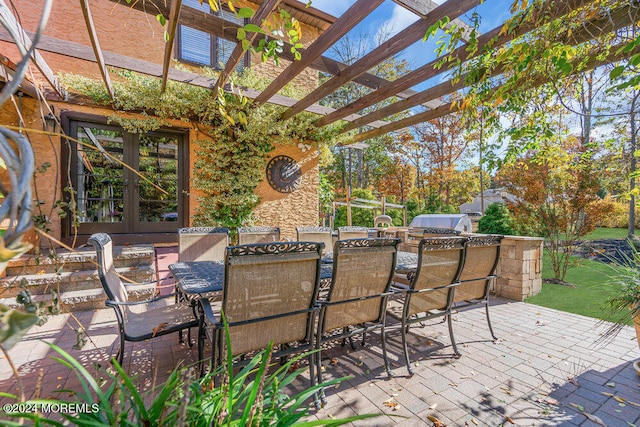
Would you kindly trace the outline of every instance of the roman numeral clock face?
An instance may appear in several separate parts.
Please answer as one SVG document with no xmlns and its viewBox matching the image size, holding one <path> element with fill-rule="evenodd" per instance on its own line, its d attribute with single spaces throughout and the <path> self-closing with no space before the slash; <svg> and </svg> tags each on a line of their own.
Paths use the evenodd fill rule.
<svg viewBox="0 0 640 427">
<path fill-rule="evenodd" d="M 300 166 L 293 158 L 284 155 L 280 155 L 271 159 L 268 163 L 266 170 L 267 179 L 272 188 L 281 193 L 290 193 L 299 188 L 302 180 L 302 174 Z"/>
</svg>

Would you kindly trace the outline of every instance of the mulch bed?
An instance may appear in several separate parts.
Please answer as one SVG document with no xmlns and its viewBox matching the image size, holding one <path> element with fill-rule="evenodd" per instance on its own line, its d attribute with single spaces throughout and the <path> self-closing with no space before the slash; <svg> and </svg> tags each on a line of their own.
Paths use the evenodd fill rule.
<svg viewBox="0 0 640 427">
<path fill-rule="evenodd" d="M 588 259 L 607 263 L 628 264 L 628 260 L 632 260 L 634 255 L 633 249 L 626 239 L 605 239 L 601 240 L 592 240 L 580 241 L 575 244 L 573 250 L 573 255 Z"/>
</svg>

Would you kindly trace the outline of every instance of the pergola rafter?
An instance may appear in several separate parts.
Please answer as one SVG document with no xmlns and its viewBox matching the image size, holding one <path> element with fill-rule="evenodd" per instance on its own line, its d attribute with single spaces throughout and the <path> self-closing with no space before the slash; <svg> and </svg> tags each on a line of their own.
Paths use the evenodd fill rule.
<svg viewBox="0 0 640 427">
<path fill-rule="evenodd" d="M 397 54 L 423 37 L 427 30 L 445 16 L 453 19 L 458 17 L 478 4 L 481 0 L 449 0 L 434 10 L 425 18 L 417 21 L 385 42 L 344 70 L 339 75 L 332 78 L 314 90 L 308 95 L 302 99 L 293 107 L 283 113 L 282 119 L 289 118 L 301 112 L 308 106 L 318 101 L 372 68 L 377 64 Z"/>
<path fill-rule="evenodd" d="M 357 24 L 379 6 L 384 0 L 360 0 L 353 5 L 326 31 L 322 34 L 305 50 L 301 60 L 292 62 L 262 93 L 255 101 L 260 104 L 266 102 L 291 80 L 307 68 L 315 59 L 319 57 Z"/>
<path fill-rule="evenodd" d="M 432 0 L 394 0 L 398 4 L 420 15 L 419 19 L 349 66 L 323 55 L 338 41 L 382 4 L 384 0 L 356 0 L 341 17 L 335 18 L 314 9 L 309 12 L 296 0 L 253 0 L 258 6 L 250 23 L 259 25 L 272 14 L 277 7 L 284 7 L 311 23 L 315 19 L 324 32 L 305 49 L 299 49 L 303 59 L 295 60 L 293 47 L 285 42 L 280 57 L 291 62 L 262 92 L 249 88 L 242 88 L 243 94 L 258 104 L 267 102 L 287 107 L 282 116 L 285 120 L 305 110 L 322 116 L 313 123 L 319 128 L 341 120 L 347 122 L 342 133 L 366 127 L 374 128 L 354 136 L 356 141 L 361 141 L 455 112 L 458 103 L 445 103 L 441 100 L 466 88 L 470 79 L 467 74 L 440 82 L 418 93 L 413 87 L 447 72 L 446 67 L 436 67 L 442 58 L 437 58 L 394 81 L 390 81 L 369 72 L 374 66 L 397 54 L 423 37 L 426 31 L 445 17 L 466 26 L 458 17 L 476 6 L 481 0 L 449 0 L 436 7 Z M 87 0 L 80 0 L 91 42 L 91 47 L 42 35 L 38 49 L 97 62 L 109 95 L 113 96 L 107 65 L 160 77 L 163 91 L 168 79 L 216 90 L 222 87 L 241 59 L 245 51 L 237 38 L 239 25 L 224 20 L 218 16 L 183 5 L 181 0 L 150 0 L 121 4 L 121 0 L 110 0 L 121 5 L 155 15 L 159 12 L 168 17 L 167 33 L 168 37 L 162 65 L 101 50 Z M 171 68 L 173 47 L 178 23 L 237 43 L 224 69 L 216 79 Z M 470 52 L 465 42 L 450 54 L 463 66 L 485 51 L 506 45 L 548 23 L 586 7 L 595 0 L 571 0 L 559 2 L 549 0 L 538 5 L 530 12 L 539 18 L 533 22 L 523 19 L 521 23 L 511 23 L 509 28 L 501 25 L 478 37 L 476 51 Z M 605 16 L 593 17 L 592 13 L 580 28 L 554 42 L 577 45 L 636 23 L 640 5 L 638 0 L 630 0 Z M 277 93 L 307 68 L 334 76 L 299 100 L 283 96 Z M 340 108 L 334 109 L 317 103 L 350 81 L 374 90 Z M 36 56 L 35 63 L 60 97 L 65 97 L 53 74 L 41 57 Z M 5 20 L 16 23 L 15 31 L 28 41 L 29 34 L 21 28 L 4 3 L 0 0 L 0 12 Z M 428 110 L 394 122 L 382 121 L 417 106 L 427 106 Z M 594 67 L 627 57 L 629 52 L 597 60 L 589 57 L 587 67 Z M 400 100 L 363 115 L 357 114 L 394 96 Z M 488 77 L 497 77 L 505 71 L 498 67 L 487 72 Z M 257 33 L 248 33 L 245 41 L 257 45 Z M 12 41 L 10 36 L 0 31 L 0 40 Z M 534 86 L 546 83 L 544 77 L 537 77 Z"/>
<path fill-rule="evenodd" d="M 390 123 L 379 128 L 359 133 L 354 136 L 354 141 L 358 142 L 377 137 L 392 132 L 404 129 L 408 127 L 429 121 L 455 112 L 459 110 L 459 103 L 451 102 L 432 110 L 426 111 L 398 121 Z M 583 65 L 582 71 L 588 71 L 598 67 L 625 59 L 640 52 L 640 46 L 627 52 L 617 52 L 626 45 L 624 43 L 616 46 L 612 46 L 612 52 L 604 58 L 600 58 L 596 56 L 590 57 Z M 533 89 L 549 82 L 548 77 L 539 77 L 534 80 L 527 82 L 526 89 Z"/>
<path fill-rule="evenodd" d="M 399 78 L 389 85 L 368 94 L 344 107 L 337 110 L 333 113 L 319 119 L 315 123 L 318 127 L 330 124 L 347 116 L 358 112 L 392 96 L 399 91 L 404 90 L 437 76 L 447 71 L 446 67 L 439 68 L 435 67 L 441 58 L 438 58 Z M 477 51 L 481 53 L 483 49 L 490 44 L 492 48 L 501 46 L 534 29 L 533 24 L 525 24 L 503 34 L 503 25 L 500 25 L 478 38 L 477 43 Z M 378 114 L 379 110 L 366 115 L 347 130 L 355 129 L 367 124 L 365 118 L 378 116 L 371 121 L 391 116 L 396 113 L 444 95 L 431 94 L 429 89 L 407 98 L 412 100 L 405 103 L 406 107 L 388 114 Z M 544 4 L 549 7 L 550 12 L 548 16 L 562 16 L 594 0 L 577 0 L 572 2 L 556 2 L 550 1 Z M 463 62 L 473 56 L 467 49 L 468 45 L 464 44 L 455 50 L 451 55 Z M 433 92 L 440 92 L 439 88 Z"/>
</svg>

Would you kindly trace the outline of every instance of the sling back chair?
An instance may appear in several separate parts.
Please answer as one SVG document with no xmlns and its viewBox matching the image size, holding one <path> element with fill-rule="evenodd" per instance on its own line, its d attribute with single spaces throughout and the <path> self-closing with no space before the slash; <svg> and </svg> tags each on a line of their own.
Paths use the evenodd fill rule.
<svg viewBox="0 0 640 427">
<path fill-rule="evenodd" d="M 200 300 L 201 320 L 199 339 L 199 349 L 203 348 L 205 338 L 210 338 L 212 345 L 211 369 L 222 363 L 224 343 L 224 327 L 223 314 L 229 327 L 229 337 L 233 356 L 246 354 L 267 348 L 271 341 L 273 348 L 283 345 L 284 349 L 273 352 L 272 357 L 282 357 L 293 353 L 312 349 L 317 311 L 316 301 L 318 292 L 322 244 L 307 242 L 272 242 L 228 247 L 226 251 L 223 296 L 221 301 L 211 301 L 205 298 Z M 309 354 L 312 386 L 315 380 L 313 354 Z M 201 361 L 204 355 L 200 352 Z"/>
<path fill-rule="evenodd" d="M 331 252 L 333 249 L 333 242 L 332 231 L 330 227 L 318 226 L 302 226 L 296 228 L 297 234 L 297 240 L 300 241 L 316 242 L 320 242 L 324 243 L 324 247 L 323 252 Z"/>
<path fill-rule="evenodd" d="M 343 226 L 338 228 L 338 239 L 341 240 L 351 239 L 358 238 L 369 238 L 369 230 L 367 227 L 359 226 Z"/>
<path fill-rule="evenodd" d="M 331 341 L 349 338 L 380 328 L 385 371 L 391 376 L 386 350 L 385 323 L 386 305 L 390 287 L 395 269 L 397 249 L 400 239 L 368 238 L 341 240 L 337 241 L 334 247 L 332 280 L 326 299 L 320 299 L 321 309 L 316 345 L 318 350 L 316 357 L 318 372 L 318 382 L 322 382 L 321 358 L 320 351 L 322 344 Z"/>
<path fill-rule="evenodd" d="M 175 294 L 171 294 L 145 301 L 133 302 L 128 301 L 127 290 L 113 264 L 112 239 L 107 233 L 95 233 L 87 240 L 96 249 L 99 277 L 107 297 L 106 305 L 112 307 L 116 313 L 120 338 L 120 346 L 116 357 L 121 366 L 123 361 L 125 341 L 137 342 L 174 332 L 198 326 L 198 322 L 190 305 L 176 299 Z"/>
<path fill-rule="evenodd" d="M 260 226 L 254 226 L 250 227 L 238 227 L 238 241 L 239 245 L 246 244 L 264 243 L 271 242 L 276 242 L 280 240 L 280 230 L 278 227 Z"/>
<path fill-rule="evenodd" d="M 470 236 L 465 244 L 466 260 L 460 276 L 460 284 L 456 290 L 454 300 L 455 308 L 462 308 L 477 304 L 485 304 L 487 322 L 492 338 L 497 339 L 495 335 L 490 320 L 489 313 L 489 296 L 491 284 L 496 277 L 495 272 L 500 256 L 500 247 L 503 236 L 499 235 Z"/>
<path fill-rule="evenodd" d="M 221 227 L 188 227 L 178 229 L 179 241 L 179 262 L 185 262 L 208 261 L 224 261 L 225 251 L 229 243 L 229 229 Z"/>
<path fill-rule="evenodd" d="M 406 365 L 409 375 L 413 375 L 407 344 L 406 336 L 410 325 L 427 320 L 439 317 L 446 317 L 452 346 L 456 356 L 460 356 L 453 333 L 451 316 L 451 312 L 456 286 L 465 261 L 465 246 L 466 238 L 458 237 L 423 238 L 418 245 L 418 260 L 417 269 L 406 274 L 395 274 L 393 288 L 400 298 L 392 298 L 389 304 L 388 314 L 392 317 L 401 321 L 402 341 Z"/>
</svg>

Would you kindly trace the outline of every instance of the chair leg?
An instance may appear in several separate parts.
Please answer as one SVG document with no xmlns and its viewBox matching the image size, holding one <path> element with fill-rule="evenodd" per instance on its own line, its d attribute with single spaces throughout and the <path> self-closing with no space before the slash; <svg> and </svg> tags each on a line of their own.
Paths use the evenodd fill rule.
<svg viewBox="0 0 640 427">
<path fill-rule="evenodd" d="M 495 335 L 491 324 L 489 312 L 488 300 L 485 301 L 486 317 L 487 321 L 491 335 L 494 341 L 498 339 Z"/>
<path fill-rule="evenodd" d="M 318 384 L 322 384 L 323 380 L 322 379 L 322 372 L 321 353 L 320 355 L 321 349 L 321 337 L 317 337 L 316 350 L 315 360 L 317 371 L 317 376 Z M 324 391 L 324 387 L 319 390 L 320 401 L 320 405 L 318 406 L 316 402 L 316 407 L 318 410 L 320 406 L 323 406 L 327 404 L 326 397 Z"/>
<path fill-rule="evenodd" d="M 385 323 L 383 319 L 383 323 L 381 327 L 381 339 L 383 355 L 384 364 L 386 372 L 389 378 L 393 377 L 392 376 L 388 359 L 386 348 L 386 334 Z"/>
<path fill-rule="evenodd" d="M 406 335 L 408 332 L 408 326 L 403 318 L 401 332 L 402 330 L 402 342 L 403 346 L 406 365 L 408 372 L 410 377 L 414 375 L 409 357 L 408 349 L 407 344 Z"/>
<path fill-rule="evenodd" d="M 366 333 L 365 331 L 362 335 L 362 339 L 361 344 L 362 347 L 365 347 L 366 341 Z"/>
<path fill-rule="evenodd" d="M 116 357 L 118 361 L 118 364 L 122 367 L 123 362 L 124 350 L 124 343 L 125 341 L 123 332 L 121 330 L 120 338 L 119 349 L 117 354 Z"/>
<path fill-rule="evenodd" d="M 452 323 L 452 319 L 451 314 L 446 315 L 446 319 L 448 323 L 448 327 L 453 350 L 454 350 L 455 357 L 457 358 L 461 357 L 461 354 L 457 348 L 456 342 L 454 337 Z"/>
</svg>

